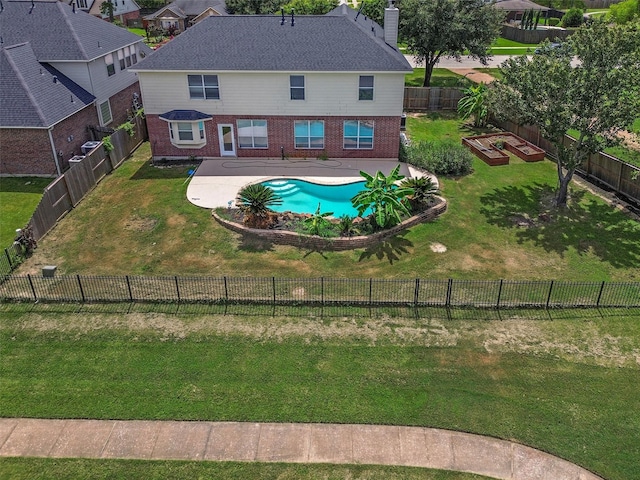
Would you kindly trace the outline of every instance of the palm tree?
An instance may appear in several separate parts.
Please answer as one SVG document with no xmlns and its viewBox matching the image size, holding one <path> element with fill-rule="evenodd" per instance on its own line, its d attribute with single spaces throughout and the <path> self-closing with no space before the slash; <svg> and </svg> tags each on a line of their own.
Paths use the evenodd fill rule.
<svg viewBox="0 0 640 480">
<path fill-rule="evenodd" d="M 423 177 L 417 177 L 407 178 L 402 181 L 401 186 L 413 189 L 413 193 L 409 198 L 414 211 L 419 210 L 432 199 L 434 195 L 438 193 L 438 190 L 431 177 L 425 176 Z"/>
<path fill-rule="evenodd" d="M 406 187 L 399 186 L 395 183 L 405 178 L 399 173 L 400 165 L 398 165 L 386 176 L 379 170 L 374 176 L 362 171 L 360 173 L 365 179 L 365 189 L 354 196 L 351 200 L 353 205 L 357 210 L 361 217 L 368 208 L 372 210 L 375 224 L 380 228 L 387 228 L 396 224 L 402 220 L 402 214 L 410 215 L 410 212 L 407 206 L 406 197 L 413 193 L 413 189 Z"/>
<path fill-rule="evenodd" d="M 272 211 L 270 207 L 282 204 L 282 199 L 275 193 L 273 189 L 261 184 L 253 184 L 245 187 L 239 192 L 237 202 L 238 206 L 245 213 L 245 223 L 251 227 L 262 227 Z"/>
</svg>

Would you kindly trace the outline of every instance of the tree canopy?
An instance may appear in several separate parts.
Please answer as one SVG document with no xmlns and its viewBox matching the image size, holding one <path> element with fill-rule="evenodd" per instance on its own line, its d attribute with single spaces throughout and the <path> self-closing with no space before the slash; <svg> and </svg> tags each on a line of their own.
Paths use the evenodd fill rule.
<svg viewBox="0 0 640 480">
<path fill-rule="evenodd" d="M 339 0 L 291 0 L 287 2 L 286 0 L 226 0 L 226 10 L 230 14 L 275 14 L 280 13 L 282 7 L 288 15 L 293 8 L 296 14 L 303 15 L 322 15 L 327 13 L 338 6 Z"/>
<path fill-rule="evenodd" d="M 339 2 L 338 0 L 292 0 L 284 6 L 285 13 L 289 14 L 291 10 L 294 9 L 296 14 L 301 15 L 324 15 L 338 6 Z"/>
<path fill-rule="evenodd" d="M 538 55 L 509 58 L 502 66 L 503 80 L 495 83 L 491 92 L 491 111 L 499 117 L 537 126 L 545 137 L 556 147 L 558 159 L 558 190 L 556 196 L 556 205 L 566 205 L 568 185 L 577 167 L 585 161 L 588 155 L 619 142 L 618 133 L 632 124 L 640 111 L 640 25 L 609 26 L 600 21 L 577 30 L 561 48 L 544 50 Z M 571 131 L 576 137 L 576 142 L 565 146 L 564 135 Z"/>
<path fill-rule="evenodd" d="M 453 57 L 458 59 L 463 55 L 468 55 L 485 63 L 490 56 L 488 52 L 491 45 L 500 33 L 500 26 L 504 19 L 504 12 L 497 9 L 481 0 L 402 0 L 400 7 L 400 34 L 407 43 L 409 52 L 415 55 L 419 63 L 425 63 L 425 73 L 424 86 L 429 86 L 433 69 L 441 57 Z"/>
</svg>

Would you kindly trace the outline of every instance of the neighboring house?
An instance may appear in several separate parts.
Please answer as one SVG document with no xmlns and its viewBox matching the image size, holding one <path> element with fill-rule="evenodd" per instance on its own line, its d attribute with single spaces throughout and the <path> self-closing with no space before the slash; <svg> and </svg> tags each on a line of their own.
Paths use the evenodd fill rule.
<svg viewBox="0 0 640 480">
<path fill-rule="evenodd" d="M 227 16 L 209 17 L 186 31 L 137 66 L 153 156 L 158 159 L 233 157 L 397 158 L 403 102 L 404 76 L 413 70 L 397 48 L 398 9 L 386 8 L 385 30 L 343 4 L 325 16 Z"/>
<path fill-rule="evenodd" d="M 147 26 L 164 31 L 171 30 L 175 33 L 183 32 L 187 28 L 209 16 L 213 16 L 226 15 L 226 6 L 224 0 L 176 0 L 152 14 L 145 16 L 144 20 Z"/>
<path fill-rule="evenodd" d="M 93 132 L 116 127 L 126 120 L 141 99 L 137 76 L 131 69 L 139 60 L 152 52 L 139 37 L 120 27 L 111 24 L 58 1 L 19 1 L 3 0 L 3 8 L 0 14 L 1 51 L 0 100 L 0 175 L 58 175 L 68 169 L 68 160 L 81 152 L 81 145 L 93 139 Z"/>
<path fill-rule="evenodd" d="M 140 6 L 133 0 L 110 0 L 113 3 L 114 8 L 113 13 L 114 20 L 117 20 L 126 26 L 129 20 L 140 19 Z M 86 5 L 91 2 L 90 8 L 87 11 L 92 15 L 108 21 L 110 16 L 101 12 L 101 5 L 109 0 L 75 0 L 78 2 L 77 5 Z"/>
</svg>

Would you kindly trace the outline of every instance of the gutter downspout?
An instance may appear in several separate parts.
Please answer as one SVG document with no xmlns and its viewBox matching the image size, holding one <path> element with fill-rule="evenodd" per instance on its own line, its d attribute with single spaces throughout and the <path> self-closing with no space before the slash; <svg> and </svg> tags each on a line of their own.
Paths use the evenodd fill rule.
<svg viewBox="0 0 640 480">
<path fill-rule="evenodd" d="M 55 164 L 58 176 L 62 175 L 61 169 L 58 160 L 58 158 L 52 134 L 53 126 L 48 129 L 49 138 Z"/>
</svg>

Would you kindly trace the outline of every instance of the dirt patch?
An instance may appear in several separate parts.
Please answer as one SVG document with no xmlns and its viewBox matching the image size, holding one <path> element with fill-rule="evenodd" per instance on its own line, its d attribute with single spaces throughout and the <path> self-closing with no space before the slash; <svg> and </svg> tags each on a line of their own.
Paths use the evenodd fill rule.
<svg viewBox="0 0 640 480">
<path fill-rule="evenodd" d="M 139 232 L 147 232 L 153 230 L 157 224 L 158 220 L 154 218 L 150 217 L 142 217 L 135 215 L 125 221 L 124 225 L 125 229 L 132 231 Z"/>
</svg>

